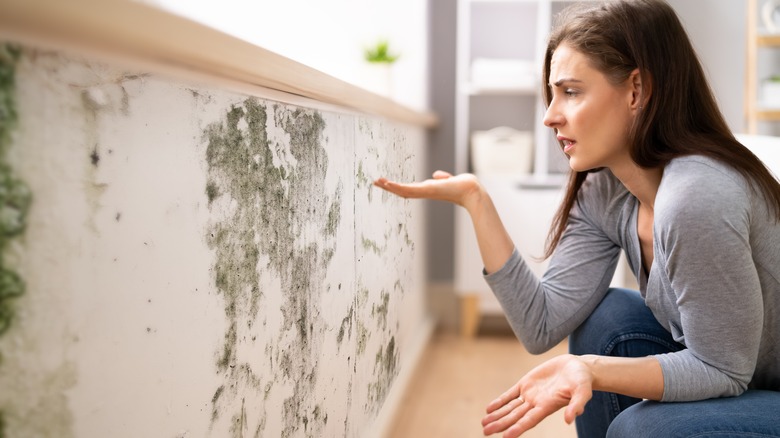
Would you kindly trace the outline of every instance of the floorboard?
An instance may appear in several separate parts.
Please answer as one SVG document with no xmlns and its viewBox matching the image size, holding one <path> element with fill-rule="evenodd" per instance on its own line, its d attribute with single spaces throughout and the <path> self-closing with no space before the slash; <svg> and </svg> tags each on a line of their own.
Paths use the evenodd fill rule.
<svg viewBox="0 0 780 438">
<path fill-rule="evenodd" d="M 423 356 L 405 395 L 388 438 L 447 437 L 482 437 L 481 421 L 488 403 L 511 386 L 527 371 L 547 359 L 566 352 L 567 347 L 565 342 L 543 355 L 535 356 L 528 353 L 510 332 L 479 333 L 474 339 L 465 339 L 454 333 L 439 330 L 433 337 Z M 573 425 L 567 425 L 563 419 L 562 409 L 522 436 L 526 438 L 577 438 Z"/>
</svg>

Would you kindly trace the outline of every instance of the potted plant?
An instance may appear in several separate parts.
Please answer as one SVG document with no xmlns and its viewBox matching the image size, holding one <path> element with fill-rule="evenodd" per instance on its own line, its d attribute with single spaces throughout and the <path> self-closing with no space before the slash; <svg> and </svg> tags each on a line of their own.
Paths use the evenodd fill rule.
<svg viewBox="0 0 780 438">
<path fill-rule="evenodd" d="M 366 88 L 379 94 L 391 96 L 393 90 L 392 67 L 400 55 L 391 52 L 389 42 L 385 39 L 380 39 L 373 45 L 364 49 L 364 58 L 367 63 L 368 70 L 367 77 L 365 79 Z"/>
<path fill-rule="evenodd" d="M 370 63 L 392 65 L 399 57 L 399 55 L 394 55 L 390 53 L 389 47 L 389 43 L 387 40 L 381 39 L 374 46 L 365 49 L 365 59 Z"/>
</svg>

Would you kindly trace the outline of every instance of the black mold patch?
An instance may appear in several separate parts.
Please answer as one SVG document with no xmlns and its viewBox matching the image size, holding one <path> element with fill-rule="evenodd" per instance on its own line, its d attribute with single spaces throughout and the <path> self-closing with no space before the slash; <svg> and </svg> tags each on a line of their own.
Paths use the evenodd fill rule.
<svg viewBox="0 0 780 438">
<path fill-rule="evenodd" d="M 343 188 L 340 182 L 334 194 L 327 194 L 324 185 L 329 160 L 321 141 L 326 124 L 318 112 L 276 105 L 271 108 L 252 98 L 230 108 L 223 121 L 209 125 L 203 133 L 208 144 L 206 154 L 209 172 L 205 193 L 213 213 L 228 216 L 212 224 L 206 238 L 216 257 L 213 268 L 215 285 L 224 299 L 228 328 L 216 362 L 218 372 L 224 374 L 228 388 L 238 388 L 237 348 L 248 339 L 254 339 L 252 330 L 262 310 L 263 297 L 258 269 L 268 269 L 280 279 L 281 290 L 267 292 L 281 295 L 282 328 L 269 357 L 274 375 L 266 378 L 276 383 L 286 383 L 293 387 L 292 396 L 283 401 L 283 438 L 304 431 L 307 436 L 317 436 L 328 414 L 315 409 L 317 403 L 312 394 L 317 378 L 316 370 L 324 324 L 318 317 L 317 307 L 324 288 L 325 271 L 335 251 L 337 229 L 340 223 Z M 245 400 L 240 394 L 229 391 L 220 397 L 214 408 L 232 409 L 232 424 L 238 419 L 242 427 L 230 426 L 233 435 L 248 428 L 254 414 L 237 407 L 240 398 L 243 407 Z M 266 400 L 271 388 L 252 373 L 255 382 L 243 391 L 256 391 Z M 269 126 L 281 128 L 287 138 L 275 141 L 269 138 Z M 313 226 L 320 231 L 321 236 L 310 236 L 305 232 Z M 263 415 L 255 433 L 261 435 L 266 423 Z M 261 254 L 267 263 L 261 267 Z"/>
<path fill-rule="evenodd" d="M 217 403 L 224 390 L 224 385 L 223 385 L 219 387 L 218 387 L 213 396 L 211 401 L 212 405 L 212 421 L 215 421 L 218 416 Z"/>
</svg>

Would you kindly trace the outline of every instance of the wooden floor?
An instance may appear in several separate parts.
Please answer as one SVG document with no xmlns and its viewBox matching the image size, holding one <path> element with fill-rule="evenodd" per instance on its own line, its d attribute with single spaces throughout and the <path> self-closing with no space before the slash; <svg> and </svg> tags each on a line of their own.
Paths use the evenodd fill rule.
<svg viewBox="0 0 780 438">
<path fill-rule="evenodd" d="M 566 352 L 567 346 L 563 343 L 542 356 L 531 356 L 510 332 L 500 331 L 496 333 L 480 333 L 475 339 L 464 339 L 455 333 L 437 332 L 434 336 L 423 356 L 402 402 L 389 438 L 448 437 L 483 437 L 480 421 L 484 414 L 486 405 L 516 382 L 523 374 L 546 359 Z M 576 433 L 573 425 L 566 425 L 562 409 L 522 436 L 526 438 L 550 437 L 559 438 L 576 438 Z"/>
</svg>

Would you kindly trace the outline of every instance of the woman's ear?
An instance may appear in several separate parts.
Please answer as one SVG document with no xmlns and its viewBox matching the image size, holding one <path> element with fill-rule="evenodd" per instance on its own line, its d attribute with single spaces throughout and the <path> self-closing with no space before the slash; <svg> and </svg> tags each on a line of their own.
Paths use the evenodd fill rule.
<svg viewBox="0 0 780 438">
<path fill-rule="evenodd" d="M 630 74 L 628 80 L 631 94 L 630 103 L 630 107 L 632 110 L 643 109 L 648 101 L 650 96 L 650 84 L 645 79 L 638 68 L 635 68 Z"/>
</svg>

